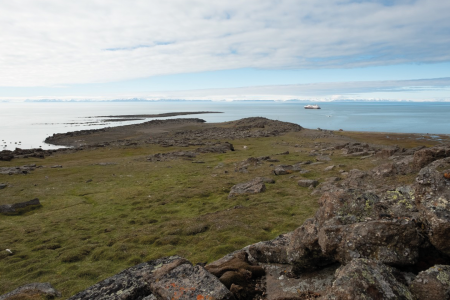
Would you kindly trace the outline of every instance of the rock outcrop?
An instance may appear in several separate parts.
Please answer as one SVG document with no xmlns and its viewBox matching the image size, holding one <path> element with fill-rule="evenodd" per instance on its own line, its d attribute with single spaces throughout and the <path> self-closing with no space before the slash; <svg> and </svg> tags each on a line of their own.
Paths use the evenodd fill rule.
<svg viewBox="0 0 450 300">
<path fill-rule="evenodd" d="M 217 278 L 207 271 L 201 266 L 194 266 L 186 260 L 180 257 L 172 256 L 140 264 L 125 270 L 114 276 L 106 279 L 75 295 L 69 298 L 69 300 L 110 300 L 161 299 L 174 299 L 181 300 L 200 299 L 204 300 L 211 299 L 223 300 L 227 299 L 230 300 L 235 299 L 233 295 Z"/>
</svg>

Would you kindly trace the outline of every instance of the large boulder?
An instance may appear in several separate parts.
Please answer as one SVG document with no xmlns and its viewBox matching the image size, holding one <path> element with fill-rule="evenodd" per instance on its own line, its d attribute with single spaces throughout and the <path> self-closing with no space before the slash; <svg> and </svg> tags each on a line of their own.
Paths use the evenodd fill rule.
<svg viewBox="0 0 450 300">
<path fill-rule="evenodd" d="M 450 235 L 450 176 L 445 176 L 450 174 L 450 158 L 444 159 L 435 161 L 422 169 L 416 178 L 415 191 L 415 198 L 417 206 L 423 218 L 423 221 L 427 228 L 430 241 L 437 249 L 450 256 L 450 245 L 448 238 Z"/>
<path fill-rule="evenodd" d="M 156 299 L 176 299 L 180 300 L 201 299 L 234 299 L 232 293 L 214 276 L 200 266 L 194 266 L 186 260 L 177 256 L 172 256 L 140 264 L 125 270 L 114 276 L 106 279 L 69 298 L 69 300 L 115 300 Z"/>
<path fill-rule="evenodd" d="M 318 241 L 319 226 L 316 221 L 316 219 L 306 219 L 303 225 L 298 228 L 292 233 L 287 249 L 287 255 L 289 263 L 293 265 L 293 272 L 299 274 L 303 272 L 312 271 L 323 268 L 323 267 L 335 262 L 334 258 L 324 255 Z"/>
<path fill-rule="evenodd" d="M 416 169 L 419 169 L 424 167 L 434 161 L 440 159 L 445 158 L 450 156 L 450 147 L 446 146 L 447 147 L 438 146 L 437 147 L 427 148 L 420 150 L 416 151 L 414 154 L 414 159 L 413 164 Z"/>
<path fill-rule="evenodd" d="M 413 294 L 417 300 L 425 300 L 429 299 L 438 300 L 445 300 L 450 299 L 450 266 L 446 265 L 436 265 L 431 268 L 427 270 L 420 272 L 411 284 L 410 289 Z"/>
<path fill-rule="evenodd" d="M 399 271 L 393 268 L 376 261 L 367 259 L 355 259 L 348 264 L 339 268 L 336 272 L 336 279 L 333 283 L 333 286 L 328 290 L 326 295 L 321 299 L 328 300 L 367 299 L 404 299 L 413 300 L 414 298 L 407 286 L 401 280 L 402 276 Z"/>
<path fill-rule="evenodd" d="M 248 182 L 237 184 L 232 187 L 228 196 L 228 198 L 232 198 L 239 195 L 246 194 L 254 194 L 263 192 L 266 190 L 266 186 L 261 178 L 256 178 Z"/>
<path fill-rule="evenodd" d="M 287 251 L 287 248 L 291 240 L 292 232 L 288 232 L 290 233 L 280 235 L 276 238 L 272 240 L 268 241 L 264 241 L 248 246 L 248 251 L 253 259 L 259 262 L 264 263 L 278 263 L 285 264 L 289 263 Z"/>
<path fill-rule="evenodd" d="M 422 244 L 423 240 L 416 227 L 415 222 L 407 219 L 393 220 L 377 220 L 344 225 L 336 218 L 326 222 L 319 230 L 319 244 L 324 255 L 328 257 L 332 257 L 341 263 L 346 264 L 356 258 L 367 258 L 391 265 L 412 265 L 417 262 L 419 255 L 419 249 Z"/>
</svg>

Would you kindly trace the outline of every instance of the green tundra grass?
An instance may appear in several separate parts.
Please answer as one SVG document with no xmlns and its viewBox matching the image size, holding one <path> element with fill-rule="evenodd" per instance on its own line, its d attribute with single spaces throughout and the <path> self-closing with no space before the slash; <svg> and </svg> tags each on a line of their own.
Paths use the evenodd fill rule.
<svg viewBox="0 0 450 300">
<path fill-rule="evenodd" d="M 203 164 L 181 159 L 161 162 L 148 162 L 145 157 L 155 153 L 195 149 L 191 148 L 164 148 L 154 145 L 132 148 L 101 148 L 81 151 L 70 154 L 58 154 L 42 159 L 32 158 L 0 162 L 0 166 L 18 166 L 34 163 L 42 167 L 26 175 L 0 175 L 0 183 L 7 183 L 8 187 L 0 191 L 0 205 L 40 198 L 42 207 L 12 216 L 0 215 L 0 295 L 29 282 L 50 282 L 66 298 L 109 276 L 138 263 L 170 255 L 180 255 L 194 263 L 214 261 L 228 253 L 253 243 L 274 238 L 280 234 L 293 230 L 314 214 L 319 196 L 311 196 L 311 190 L 297 186 L 297 181 L 302 178 L 312 178 L 321 181 L 329 177 L 339 175 L 339 169 L 349 170 L 355 168 L 366 170 L 373 168 L 379 161 L 343 157 L 335 150 L 332 162 L 306 167 L 310 173 L 278 176 L 272 174 L 273 166 L 268 162 L 248 168 L 248 173 L 235 172 L 235 164 L 250 157 L 269 156 L 280 160 L 279 164 L 289 164 L 315 159 L 308 155 L 318 142 L 333 142 L 305 137 L 299 132 L 276 137 L 230 141 L 237 150 L 221 154 L 199 154 L 195 160 Z M 227 199 L 230 188 L 235 184 L 250 180 L 257 176 L 275 178 L 276 184 L 266 184 L 267 189 L 264 193 Z M 411 146 L 436 144 L 431 140 L 395 140 L 395 144 Z M 372 137 L 368 134 L 342 133 L 353 138 L 370 141 Z M 330 164 L 345 166 L 328 172 L 322 170 Z M 54 165 L 63 165 L 60 169 L 49 167 Z M 276 155 L 289 150 L 288 155 Z M 9 254 L 4 249 L 10 249 L 14 254 Z"/>
</svg>

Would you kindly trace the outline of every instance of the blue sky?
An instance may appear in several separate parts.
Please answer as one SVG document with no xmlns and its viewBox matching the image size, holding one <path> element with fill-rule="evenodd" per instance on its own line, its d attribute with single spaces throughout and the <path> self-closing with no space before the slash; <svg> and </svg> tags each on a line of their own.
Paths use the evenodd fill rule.
<svg viewBox="0 0 450 300">
<path fill-rule="evenodd" d="M 146 99 L 281 100 L 295 99 L 319 101 L 347 99 L 368 99 L 431 101 L 450 101 L 450 2 L 434 0 L 361 1 L 341 0 L 284 0 L 211 1 L 201 0 L 107 1 L 91 0 L 69 1 L 39 0 L 22 0 L 0 2 L 0 100 L 50 99 L 87 99 L 100 100 L 138 98 Z"/>
</svg>

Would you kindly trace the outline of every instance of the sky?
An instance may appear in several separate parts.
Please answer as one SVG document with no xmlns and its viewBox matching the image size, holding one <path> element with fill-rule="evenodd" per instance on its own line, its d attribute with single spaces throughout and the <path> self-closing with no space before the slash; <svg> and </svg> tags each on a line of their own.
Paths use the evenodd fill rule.
<svg viewBox="0 0 450 300">
<path fill-rule="evenodd" d="M 450 1 L 434 0 L 198 0 L 76 0 L 0 0 L 0 100 L 49 99 L 105 100 L 138 98 L 151 100 L 166 99 L 207 100 L 288 100 L 293 99 L 317 101 L 343 100 L 450 101 Z"/>
</svg>

